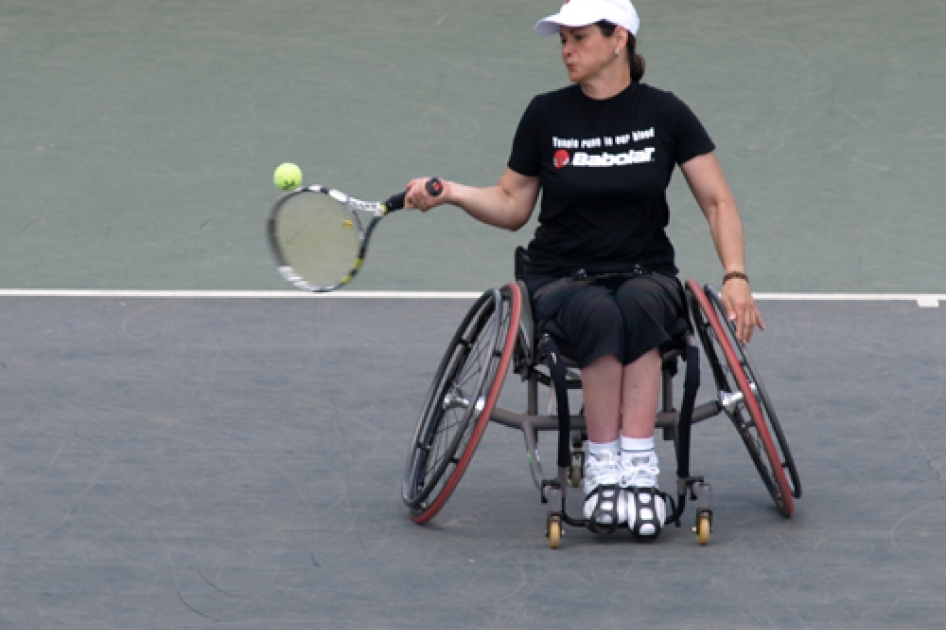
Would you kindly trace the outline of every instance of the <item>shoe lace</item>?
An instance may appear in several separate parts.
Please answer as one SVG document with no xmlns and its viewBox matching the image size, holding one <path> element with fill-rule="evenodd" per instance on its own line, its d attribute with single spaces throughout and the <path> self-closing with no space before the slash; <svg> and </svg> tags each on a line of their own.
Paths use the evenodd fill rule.
<svg viewBox="0 0 946 630">
<path fill-rule="evenodd" d="M 633 456 L 625 463 L 621 466 L 620 475 L 620 483 L 624 486 L 637 486 L 641 485 L 650 486 L 654 485 L 659 474 L 659 465 L 648 455 L 641 455 L 637 456 Z M 637 482 L 642 479 L 646 482 L 643 485 Z"/>
<path fill-rule="evenodd" d="M 620 463 L 617 455 L 608 452 L 597 455 L 590 455 L 588 459 L 589 465 L 585 473 L 585 475 L 593 485 L 601 485 L 609 483 L 615 483 L 620 475 Z"/>
</svg>

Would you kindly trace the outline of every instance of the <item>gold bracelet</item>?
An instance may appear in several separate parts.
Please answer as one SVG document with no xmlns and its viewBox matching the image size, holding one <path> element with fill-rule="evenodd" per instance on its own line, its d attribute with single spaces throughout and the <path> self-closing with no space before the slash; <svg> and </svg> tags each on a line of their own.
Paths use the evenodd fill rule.
<svg viewBox="0 0 946 630">
<path fill-rule="evenodd" d="M 724 275 L 722 282 L 723 286 L 728 280 L 735 279 L 739 279 L 749 282 L 749 278 L 745 273 L 737 271 L 732 271 Z"/>
</svg>

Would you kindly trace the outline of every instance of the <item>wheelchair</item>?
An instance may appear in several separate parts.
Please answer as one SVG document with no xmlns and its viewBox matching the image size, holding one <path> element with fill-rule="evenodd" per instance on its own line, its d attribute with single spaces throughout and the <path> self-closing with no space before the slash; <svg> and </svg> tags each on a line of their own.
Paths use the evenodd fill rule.
<svg viewBox="0 0 946 630">
<path fill-rule="evenodd" d="M 469 465 L 489 422 L 522 431 L 531 473 L 543 504 L 549 504 L 546 532 L 551 549 L 559 547 L 564 525 L 596 529 L 588 519 L 572 517 L 565 508 L 568 487 L 579 487 L 584 459 L 585 421 L 582 412 L 571 414 L 568 391 L 581 389 L 580 370 L 559 349 L 555 336 L 536 328 L 525 283 L 517 281 L 484 292 L 467 313 L 450 342 L 425 399 L 411 443 L 402 480 L 402 497 L 412 520 L 420 525 L 430 521 L 444 507 Z M 680 527 L 687 500 L 696 504 L 693 529 L 700 545 L 708 544 L 712 529 L 711 484 L 689 470 L 691 425 L 725 413 L 740 436 L 777 510 L 787 519 L 794 513 L 794 499 L 801 497 L 801 485 L 790 449 L 758 370 L 743 344 L 735 338 L 735 327 L 726 316 L 717 290 L 690 280 L 684 285 L 689 320 L 682 320 L 671 343 L 662 348 L 662 389 L 656 424 L 664 440 L 672 441 L 676 460 L 676 500 L 669 498 L 665 523 Z M 516 411 L 497 406 L 504 381 L 512 371 L 526 383 L 525 409 Z M 556 476 L 546 478 L 538 455 L 539 432 L 558 432 Z M 695 400 L 700 383 L 699 346 L 705 354 L 716 384 L 713 398 L 698 405 Z M 685 368 L 681 408 L 675 408 L 674 381 L 682 362 Z M 539 412 L 540 390 L 547 390 L 549 412 Z"/>
</svg>

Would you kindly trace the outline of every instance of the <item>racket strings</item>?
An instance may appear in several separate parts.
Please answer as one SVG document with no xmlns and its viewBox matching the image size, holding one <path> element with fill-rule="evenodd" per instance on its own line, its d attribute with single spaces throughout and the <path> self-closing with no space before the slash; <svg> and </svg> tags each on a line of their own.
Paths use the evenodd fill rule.
<svg viewBox="0 0 946 630">
<path fill-rule="evenodd" d="M 362 226 L 359 218 L 343 204 L 322 192 L 307 192 L 289 197 L 280 210 L 273 235 L 278 242 L 285 263 L 291 267 L 310 284 L 319 287 L 332 287 L 345 282 L 358 265 L 362 249 Z"/>
</svg>

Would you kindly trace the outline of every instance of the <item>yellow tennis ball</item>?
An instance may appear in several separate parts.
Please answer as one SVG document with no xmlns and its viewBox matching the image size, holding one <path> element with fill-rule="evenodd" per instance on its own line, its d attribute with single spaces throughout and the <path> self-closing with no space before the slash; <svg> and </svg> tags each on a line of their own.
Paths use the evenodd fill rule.
<svg viewBox="0 0 946 630">
<path fill-rule="evenodd" d="M 302 171 L 296 164 L 290 163 L 284 163 L 277 167 L 274 173 L 274 182 L 276 186 L 282 190 L 287 191 L 297 188 L 302 184 Z"/>
</svg>

